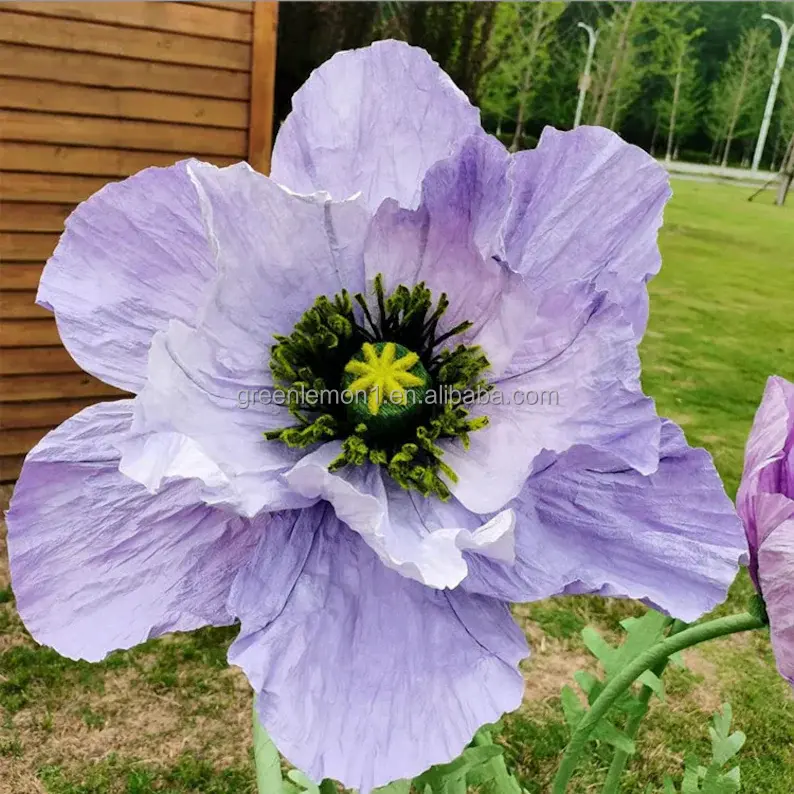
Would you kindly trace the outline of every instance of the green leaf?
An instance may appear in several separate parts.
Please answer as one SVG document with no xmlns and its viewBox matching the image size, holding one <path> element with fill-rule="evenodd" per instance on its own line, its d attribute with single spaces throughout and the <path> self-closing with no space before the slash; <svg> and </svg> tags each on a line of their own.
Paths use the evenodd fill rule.
<svg viewBox="0 0 794 794">
<path fill-rule="evenodd" d="M 498 748 L 499 754 L 470 770 L 466 777 L 467 785 L 476 787 L 484 794 L 522 794 L 522 790 L 515 778 L 509 772 L 505 764 L 503 748 L 493 742 L 490 729 L 482 728 L 476 734 L 473 742 L 474 746 L 492 746 Z"/>
<path fill-rule="evenodd" d="M 414 782 L 415 787 L 430 794 L 466 794 L 466 776 L 472 770 L 501 755 L 503 749 L 494 744 L 475 747 L 469 747 L 456 759 L 448 764 L 435 766 L 416 778 Z"/>
<path fill-rule="evenodd" d="M 320 788 L 310 780 L 301 772 L 293 769 L 287 773 L 287 777 L 297 786 L 296 790 L 302 794 L 320 794 Z"/>
<path fill-rule="evenodd" d="M 635 746 L 633 741 L 624 733 L 617 728 L 605 719 L 599 722 L 592 734 L 593 738 L 598 739 L 605 742 L 631 756 L 635 751 Z"/>
<path fill-rule="evenodd" d="M 578 671 L 574 673 L 574 678 L 581 688 L 588 696 L 589 703 L 592 704 L 604 687 L 604 683 L 596 676 L 591 673 L 584 671 Z"/>
<path fill-rule="evenodd" d="M 614 671 L 615 667 L 614 663 L 617 656 L 617 651 L 605 641 L 598 631 L 588 625 L 580 632 L 585 645 L 590 651 L 601 663 L 608 675 L 611 675 Z"/>
<path fill-rule="evenodd" d="M 660 700 L 664 701 L 665 692 L 662 680 L 650 670 L 646 670 L 638 679 L 639 682 L 646 686 L 654 692 Z"/>
<path fill-rule="evenodd" d="M 681 788 L 681 794 L 700 794 L 699 777 L 698 771 L 699 764 L 697 758 L 692 755 L 688 755 L 685 760 L 685 770 Z"/>
<path fill-rule="evenodd" d="M 410 794 L 411 784 L 410 780 L 396 780 L 386 786 L 374 790 L 372 794 Z"/>
<path fill-rule="evenodd" d="M 686 669 L 686 664 L 684 658 L 681 652 L 675 652 L 668 657 L 671 664 L 681 669 Z"/>
<path fill-rule="evenodd" d="M 732 717 L 731 705 L 727 703 L 723 705 L 722 711 L 715 714 L 712 721 L 713 727 L 709 729 L 712 746 L 712 761 L 719 769 L 740 751 L 746 740 L 745 734 L 740 731 L 729 734 Z"/>
<path fill-rule="evenodd" d="M 277 749 L 261 724 L 254 708 L 253 717 L 253 730 L 255 765 L 257 787 L 259 794 L 285 794 L 281 772 L 280 757 Z"/>
<path fill-rule="evenodd" d="M 565 685 L 561 692 L 561 703 L 566 721 L 573 730 L 585 715 L 586 711 L 579 698 L 570 686 Z"/>
<path fill-rule="evenodd" d="M 669 775 L 666 775 L 664 779 L 664 794 L 677 794 L 677 790 L 675 785 L 673 781 Z"/>
</svg>

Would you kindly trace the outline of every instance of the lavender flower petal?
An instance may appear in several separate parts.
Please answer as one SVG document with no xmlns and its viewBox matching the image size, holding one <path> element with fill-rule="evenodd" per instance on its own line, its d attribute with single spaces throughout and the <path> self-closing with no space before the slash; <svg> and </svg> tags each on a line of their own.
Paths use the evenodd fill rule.
<svg viewBox="0 0 794 794">
<path fill-rule="evenodd" d="M 144 385 L 148 350 L 153 335 L 174 318 L 191 323 L 217 271 L 199 209 L 198 197 L 188 175 L 188 160 L 167 168 L 149 168 L 121 182 L 109 184 L 78 206 L 66 221 L 64 234 L 43 272 L 36 302 L 55 312 L 59 332 L 66 348 L 82 368 L 113 386 L 136 392 Z"/>
<path fill-rule="evenodd" d="M 586 448 L 575 449 L 530 477 L 520 495 L 510 505 L 516 512 L 516 564 L 511 567 L 469 556 L 470 575 L 463 583 L 464 588 L 506 600 L 524 602 L 564 593 L 589 593 L 636 598 L 686 621 L 692 621 L 724 600 L 746 546 L 741 527 L 707 451 L 689 448 L 679 427 L 664 419 L 661 438 L 661 458 L 658 470 L 647 477 L 624 467 L 604 465 L 609 461 Z"/>
<path fill-rule="evenodd" d="M 228 625 L 234 620 L 224 605 L 237 569 L 251 556 L 261 535 L 264 522 L 249 522 L 201 504 L 196 486 L 170 482 L 157 497 L 149 494 L 143 487 L 119 473 L 115 444 L 127 430 L 131 420 L 131 401 L 122 401 L 90 406 L 47 435 L 27 457 L 7 514 L 10 563 L 19 614 L 34 638 L 70 658 L 98 661 L 115 649 L 128 648 L 170 631 L 186 631 L 209 625 Z"/>
<path fill-rule="evenodd" d="M 468 551 L 507 563 L 514 561 L 514 513 L 508 509 L 487 520 L 468 511 L 454 499 L 446 503 L 422 497 L 399 487 L 376 466 L 349 467 L 338 473 L 330 473 L 327 467 L 341 452 L 341 442 L 330 442 L 304 457 L 283 478 L 294 491 L 310 499 L 324 499 L 331 503 L 338 518 L 363 538 L 385 566 L 421 583 L 434 588 L 455 588 L 465 577 L 468 571 L 463 552 Z"/>
<path fill-rule="evenodd" d="M 737 508 L 744 523 L 750 550 L 749 561 L 750 573 L 766 604 L 774 652 L 780 672 L 794 687 L 794 384 L 774 375 L 767 382 L 763 398 L 755 417 L 746 448 L 744 471 L 737 498 Z"/>
<path fill-rule="evenodd" d="M 401 284 L 410 286 L 423 281 L 437 299 L 443 292 L 449 296 L 450 306 L 439 325 L 439 335 L 467 320 L 473 327 L 449 343 L 480 344 L 488 356 L 493 374 L 499 374 L 510 361 L 525 332 L 529 319 L 530 297 L 521 277 L 501 265 L 493 255 L 502 249 L 500 228 L 509 204 L 508 157 L 503 147 L 486 135 L 467 137 L 453 155 L 430 168 L 423 181 L 421 205 L 415 211 L 402 208 L 394 201 L 386 200 L 375 214 L 365 250 L 366 281 L 371 285 L 377 275 L 382 273 L 387 293 Z"/>
<path fill-rule="evenodd" d="M 125 445 L 122 471 L 155 490 L 166 476 L 196 477 L 203 482 L 206 502 L 224 505 L 250 518 L 264 508 L 271 510 L 305 506 L 309 502 L 292 494 L 280 478 L 304 453 L 264 439 L 263 431 L 294 424 L 286 407 L 263 401 L 274 386 L 267 362 L 275 334 L 286 334 L 317 297 L 363 286 L 363 246 L 367 225 L 367 213 L 357 201 L 335 203 L 322 196 L 296 196 L 243 164 L 223 169 L 197 163 L 192 168 L 209 234 L 217 250 L 219 277 L 194 328 L 175 321 L 154 343 L 149 364 L 149 380 L 135 405 L 134 438 Z M 240 395 L 256 401 L 246 409 L 240 408 Z"/>
<path fill-rule="evenodd" d="M 243 668 L 257 693 L 257 714 L 285 757 L 314 780 L 330 777 L 365 794 L 394 779 L 414 776 L 433 764 L 447 762 L 459 754 L 479 727 L 520 705 L 524 684 L 516 666 L 529 650 L 505 603 L 460 591 L 433 590 L 385 568 L 360 537 L 338 521 L 328 505 L 273 515 L 256 551 L 233 585 L 228 606 L 241 621 L 241 634 L 228 651 L 230 662 Z"/>
<path fill-rule="evenodd" d="M 639 383 L 640 365 L 633 331 L 617 306 L 605 304 L 596 309 L 571 343 L 552 359 L 534 369 L 507 373 L 496 381 L 496 390 L 485 402 L 473 407 L 472 414 L 488 416 L 489 426 L 471 435 L 471 447 L 467 452 L 455 441 L 441 441 L 446 460 L 458 476 L 458 482 L 451 485 L 454 495 L 469 509 L 479 513 L 496 512 L 518 495 L 527 477 L 531 475 L 535 461 L 544 450 L 561 454 L 574 447 L 583 446 L 611 455 L 646 475 L 658 467 L 660 422 L 652 400 L 643 395 Z"/>
<path fill-rule="evenodd" d="M 424 50 L 396 41 L 380 41 L 366 48 L 338 53 L 313 72 L 306 84 L 293 96 L 293 110 L 281 126 L 273 149 L 271 177 L 300 194 L 327 191 L 340 201 L 360 192 L 368 208 L 373 212 L 385 198 L 393 198 L 406 208 L 417 206 L 421 182 L 428 168 L 451 153 L 454 143 L 479 128 L 479 112 Z"/>
<path fill-rule="evenodd" d="M 648 299 L 645 283 L 658 272 L 661 262 L 657 241 L 664 205 L 670 196 L 669 179 L 664 168 L 640 148 L 625 143 L 617 134 L 603 128 L 585 126 L 566 133 L 546 127 L 536 148 L 516 155 L 512 172 L 513 198 L 505 232 L 508 265 L 523 275 L 541 299 L 536 337 L 542 337 L 545 330 L 558 334 L 568 326 L 574 328 L 583 308 L 582 299 L 592 305 L 596 291 L 608 290 L 612 301 L 621 304 L 639 339 L 647 322 Z M 564 295 L 572 301 L 563 316 L 556 311 Z"/>
</svg>

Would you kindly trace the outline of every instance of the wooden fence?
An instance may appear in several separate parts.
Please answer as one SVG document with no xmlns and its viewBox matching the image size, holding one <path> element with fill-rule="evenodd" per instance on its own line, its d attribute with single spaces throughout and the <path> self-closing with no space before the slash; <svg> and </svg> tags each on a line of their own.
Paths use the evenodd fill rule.
<svg viewBox="0 0 794 794">
<path fill-rule="evenodd" d="M 247 158 L 255 168 L 268 172 L 271 140 L 277 5 L 269 2 L 1 2 L 0 7 L 0 483 L 16 479 L 25 453 L 51 428 L 89 404 L 123 394 L 83 373 L 61 345 L 53 316 L 33 303 L 42 267 L 56 245 L 65 218 L 78 203 L 106 184 L 151 165 L 167 165 L 191 155 L 223 166 Z"/>
</svg>

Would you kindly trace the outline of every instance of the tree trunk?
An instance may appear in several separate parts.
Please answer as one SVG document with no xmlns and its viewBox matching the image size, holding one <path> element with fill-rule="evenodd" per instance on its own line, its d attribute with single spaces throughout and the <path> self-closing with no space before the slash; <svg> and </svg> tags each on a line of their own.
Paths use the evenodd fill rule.
<svg viewBox="0 0 794 794">
<path fill-rule="evenodd" d="M 744 97 L 750 66 L 753 59 L 753 50 L 751 49 L 746 58 L 743 69 L 739 88 L 732 112 L 727 134 L 721 166 L 726 167 L 736 124 L 741 111 L 741 104 Z"/>
<path fill-rule="evenodd" d="M 472 57 L 472 63 L 470 73 L 470 98 L 474 104 L 478 105 L 480 85 L 485 74 L 484 67 L 489 44 L 493 33 L 495 18 L 497 7 L 495 3 L 488 3 L 485 7 L 482 18 L 479 35 L 479 41 Z"/>
<path fill-rule="evenodd" d="M 683 67 L 684 50 L 682 47 L 677 63 L 672 106 L 669 124 L 668 136 L 665 159 L 667 163 L 671 162 L 674 137 L 675 131 L 677 110 L 680 94 L 680 89 Z"/>
<path fill-rule="evenodd" d="M 618 117 L 620 110 L 622 91 L 622 86 L 619 86 L 614 101 L 612 114 L 609 126 L 609 129 L 616 131 L 616 127 L 618 126 Z"/>
<path fill-rule="evenodd" d="M 717 158 L 717 154 L 722 140 L 721 134 L 719 137 L 715 138 L 709 155 L 709 163 L 713 164 Z"/>
<path fill-rule="evenodd" d="M 653 129 L 651 141 L 650 146 L 650 152 L 651 156 L 655 156 L 655 148 L 660 126 L 660 116 L 657 112 L 655 124 Z"/>
<path fill-rule="evenodd" d="M 773 150 L 770 169 L 773 173 L 777 170 L 776 166 L 777 158 L 779 151 L 781 139 L 781 135 L 780 130 L 775 137 Z"/>
<path fill-rule="evenodd" d="M 789 144 L 787 155 L 784 159 L 784 165 L 781 170 L 780 183 L 776 198 L 776 205 L 783 206 L 786 200 L 787 195 L 794 181 L 794 134 Z"/>
<path fill-rule="evenodd" d="M 532 82 L 532 75 L 539 45 L 545 11 L 541 2 L 536 4 L 534 17 L 533 28 L 530 40 L 528 60 L 521 91 L 514 135 L 510 148 L 510 152 L 517 152 L 520 146 L 527 102 Z"/>
<path fill-rule="evenodd" d="M 626 49 L 628 33 L 634 10 L 637 4 L 637 0 L 632 0 L 631 4 L 625 13 L 625 17 L 621 29 L 616 50 L 612 58 L 609 70 L 598 105 L 593 124 L 597 126 L 602 124 L 606 111 L 607 104 L 611 93 L 614 82 L 619 71 L 619 67 Z"/>
</svg>

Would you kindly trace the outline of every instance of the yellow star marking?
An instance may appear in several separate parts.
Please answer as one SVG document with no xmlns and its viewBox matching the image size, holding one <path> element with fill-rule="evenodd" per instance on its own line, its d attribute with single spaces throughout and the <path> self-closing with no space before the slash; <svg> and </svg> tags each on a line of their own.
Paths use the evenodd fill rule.
<svg viewBox="0 0 794 794">
<path fill-rule="evenodd" d="M 407 388 L 423 385 L 423 380 L 408 371 L 418 363 L 419 358 L 416 353 L 410 352 L 396 360 L 396 345 L 390 341 L 383 346 L 380 356 L 372 344 L 364 343 L 362 347 L 365 361 L 352 360 L 346 365 L 345 372 L 358 376 L 349 386 L 348 390 L 353 393 L 360 392 L 367 392 L 367 407 L 371 415 L 377 415 L 382 404 L 387 396 L 390 403 L 402 404 L 405 399 Z"/>
</svg>

